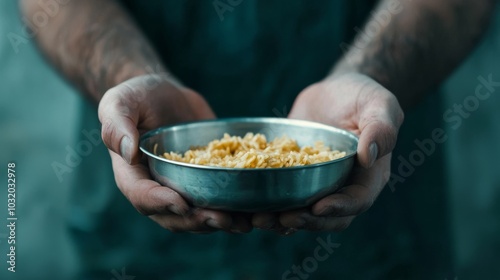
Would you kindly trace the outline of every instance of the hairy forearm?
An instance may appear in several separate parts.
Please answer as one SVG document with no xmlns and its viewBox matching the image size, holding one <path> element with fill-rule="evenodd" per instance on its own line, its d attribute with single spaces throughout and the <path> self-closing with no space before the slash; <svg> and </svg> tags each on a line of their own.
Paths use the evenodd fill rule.
<svg viewBox="0 0 500 280">
<path fill-rule="evenodd" d="M 344 57 L 336 66 L 330 78 L 349 72 L 358 72 L 370 76 L 395 94 L 403 107 L 407 108 L 414 104 L 424 93 L 444 79 L 460 62 L 471 50 L 479 40 L 489 23 L 496 0 L 439 0 L 383 0 L 378 6 L 374 15 L 367 23 L 365 27 L 357 36 Z"/>
<path fill-rule="evenodd" d="M 93 99 L 98 102 L 106 90 L 132 77 L 153 72 L 164 72 L 165 70 L 155 52 L 137 27 L 120 5 L 113 0 L 73 0 L 64 5 L 60 5 L 59 10 L 48 22 L 46 26 L 38 28 L 36 38 L 39 45 L 50 61 L 66 76 Z M 21 10 L 26 17 L 31 18 L 43 7 L 36 0 L 21 0 Z"/>
</svg>

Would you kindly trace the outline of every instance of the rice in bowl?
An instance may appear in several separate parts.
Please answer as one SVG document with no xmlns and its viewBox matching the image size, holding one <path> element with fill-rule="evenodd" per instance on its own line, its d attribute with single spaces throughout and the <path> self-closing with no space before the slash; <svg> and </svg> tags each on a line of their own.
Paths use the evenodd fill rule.
<svg viewBox="0 0 500 280">
<path fill-rule="evenodd" d="M 243 138 L 239 136 L 231 136 L 226 133 L 223 138 L 211 141 L 207 146 L 201 147 L 194 147 L 182 154 L 171 152 L 165 153 L 161 156 L 167 159 L 186 163 L 219 167 L 238 168 L 279 168 L 301 166 L 325 162 L 345 157 L 346 153 L 336 150 L 332 150 L 321 141 L 315 142 L 314 146 L 307 146 L 299 147 L 296 141 L 285 135 L 268 142 L 264 134 L 259 134 L 247 133 Z"/>
</svg>

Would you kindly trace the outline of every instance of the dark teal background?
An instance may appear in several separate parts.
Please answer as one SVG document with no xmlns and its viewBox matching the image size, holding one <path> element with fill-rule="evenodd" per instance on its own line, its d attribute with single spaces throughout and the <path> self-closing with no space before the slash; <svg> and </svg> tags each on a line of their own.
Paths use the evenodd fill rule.
<svg viewBox="0 0 500 280">
<path fill-rule="evenodd" d="M 444 128 L 450 137 L 404 182 L 384 190 L 373 207 L 355 220 L 349 229 L 341 233 L 318 233 L 300 232 L 290 237 L 283 237 L 257 230 L 247 235 L 214 234 L 210 235 L 171 234 L 136 212 L 115 186 L 108 154 L 101 142 L 93 147 L 92 152 L 59 181 L 51 165 L 55 162 L 64 162 L 68 149 L 87 139 L 82 132 L 99 129 L 95 106 L 90 104 L 56 74 L 36 50 L 30 37 L 16 50 L 8 40 L 8 33 L 22 34 L 14 0 L 0 2 L 0 129 L 0 165 L 15 159 L 19 180 L 18 272 L 13 276 L 0 266 L 0 279 L 64 279 L 114 279 L 123 268 L 137 279 L 281 279 L 284 272 L 313 254 L 318 238 L 330 238 L 340 245 L 326 261 L 320 263 L 309 279 L 493 279 L 500 274 L 500 210 L 500 182 L 498 174 L 500 99 L 494 94 L 456 130 L 442 119 L 443 112 L 473 93 L 479 76 L 493 75 L 495 80 L 500 80 L 500 23 L 498 14 L 492 28 L 468 60 L 439 88 L 429 94 L 422 103 L 407 112 L 393 159 L 393 171 L 399 166 L 398 156 L 407 157 L 416 147 L 413 140 L 428 138 L 435 127 Z M 354 35 L 354 27 L 362 25 L 374 1 L 260 1 L 244 0 L 221 20 L 210 1 L 129 1 L 125 2 L 158 50 L 166 64 L 181 81 L 204 95 L 219 116 L 281 116 L 289 110 L 295 96 L 306 86 L 323 78 L 342 54 L 339 44 L 350 41 Z M 0 229 L 0 263 L 5 264 L 5 231 Z M 4 220 L 5 189 L 1 187 L 0 220 Z M 0 183 L 6 176 L 0 171 Z"/>
</svg>

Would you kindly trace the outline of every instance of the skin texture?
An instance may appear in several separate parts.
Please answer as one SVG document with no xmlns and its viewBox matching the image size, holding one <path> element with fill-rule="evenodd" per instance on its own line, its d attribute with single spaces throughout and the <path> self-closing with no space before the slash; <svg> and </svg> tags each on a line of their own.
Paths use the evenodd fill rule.
<svg viewBox="0 0 500 280">
<path fill-rule="evenodd" d="M 346 228 L 354 218 L 371 206 L 387 181 L 390 170 L 390 154 L 396 142 L 398 130 L 403 120 L 403 113 L 398 101 L 405 107 L 410 106 L 427 90 L 437 84 L 460 62 L 476 43 L 487 25 L 495 1 L 451 0 L 421 0 L 417 1 L 401 0 L 402 10 L 381 27 L 379 32 L 369 38 L 357 37 L 354 43 L 363 40 L 367 43 L 361 48 L 351 48 L 327 78 L 303 90 L 298 96 L 289 117 L 316 121 L 345 128 L 359 134 L 358 163 L 349 184 L 338 193 L 325 197 L 309 208 L 281 213 L 259 213 L 251 217 L 232 213 L 193 208 L 174 191 L 155 182 L 150 178 L 146 165 L 142 163 L 138 147 L 139 134 L 162 125 L 216 117 L 208 105 L 199 94 L 180 84 L 171 76 L 141 32 L 117 2 L 113 0 L 95 0 L 77 1 L 73 0 L 59 7 L 58 11 L 43 28 L 38 28 L 36 39 L 42 51 L 55 66 L 84 93 L 99 105 L 99 118 L 102 124 L 102 137 L 110 151 L 116 181 L 119 188 L 137 210 L 170 231 L 185 231 L 204 233 L 220 230 L 236 232 L 249 232 L 253 226 L 283 233 L 291 233 L 297 229 L 338 231 Z M 38 1 L 20 0 L 22 13 L 29 18 L 42 9 Z M 386 12 L 391 1 L 380 1 L 376 15 Z"/>
<path fill-rule="evenodd" d="M 348 227 L 354 218 L 368 209 L 373 203 L 389 179 L 391 152 L 395 145 L 399 128 L 403 121 L 404 116 L 398 101 L 406 108 L 410 107 L 422 97 L 427 90 L 435 86 L 449 74 L 475 45 L 488 25 L 496 1 L 449 0 L 441 1 L 426 0 L 412 1 L 398 1 L 399 6 L 394 7 L 394 1 L 380 1 L 372 19 L 368 20 L 366 27 L 355 39 L 345 56 L 335 67 L 332 73 L 322 81 L 303 90 L 296 99 L 289 117 L 315 121 L 347 129 L 359 135 L 358 163 L 350 183 L 338 192 L 322 199 L 309 208 L 279 213 L 259 213 L 253 216 L 253 226 L 288 235 L 300 229 L 319 231 L 341 231 Z M 378 32 L 370 33 L 369 25 L 378 25 Z M 380 19 L 389 14 L 391 18 L 383 23 Z M 376 148 L 370 149 L 374 143 Z"/>
<path fill-rule="evenodd" d="M 102 138 L 110 152 L 116 182 L 119 189 L 139 212 L 149 217 L 163 227 L 172 231 L 186 231 L 200 233 L 206 233 L 221 230 L 238 233 L 248 232 L 252 229 L 250 217 L 231 213 L 194 208 L 175 192 L 169 188 L 161 186 L 151 179 L 146 165 L 140 161 L 141 157 L 138 147 L 140 133 L 165 125 L 188 121 L 215 118 L 214 114 L 204 99 L 197 93 L 183 86 L 168 73 L 153 49 L 131 19 L 117 2 L 112 0 L 87 0 L 85 1 L 69 1 L 66 5 L 59 5 L 59 12 L 53 16 L 45 27 L 39 28 L 36 39 L 42 51 L 53 64 L 86 95 L 99 105 L 99 119 L 102 124 Z M 25 0 L 20 2 L 23 14 L 29 18 L 42 9 L 37 1 Z"/>
<path fill-rule="evenodd" d="M 350 45 L 353 46 L 344 57 L 336 66 L 329 78 L 331 79 L 343 74 L 354 72 L 365 74 L 381 84 L 395 95 L 405 110 L 418 102 L 429 89 L 436 86 L 454 70 L 478 42 L 489 25 L 496 2 L 495 0 L 445 0 L 441 1 L 427 0 L 386 0 L 380 2 L 373 17 L 368 20 L 365 27 Z M 373 36 L 371 31 L 374 26 L 381 28 Z M 390 19 L 387 24 L 384 19 L 389 13 Z"/>
<path fill-rule="evenodd" d="M 102 137 L 110 152 L 116 183 L 121 191 L 139 212 L 149 217 L 163 227 L 173 232 L 182 231 L 187 231 L 199 233 L 206 233 L 218 230 L 224 230 L 238 233 L 247 232 L 252 229 L 249 219 L 237 214 L 191 207 L 178 193 L 157 183 L 151 179 L 147 166 L 141 162 L 138 148 L 139 142 L 139 134 L 164 125 L 187 121 L 191 121 L 215 118 L 215 115 L 204 99 L 197 93 L 187 88 L 175 84 L 168 75 L 151 74 L 136 77 L 128 80 L 108 90 L 100 102 L 98 112 L 102 127 Z"/>
<path fill-rule="evenodd" d="M 313 207 L 280 213 L 259 213 L 253 216 L 253 226 L 283 233 L 290 233 L 297 229 L 336 231 L 345 230 L 356 216 L 367 210 L 373 203 L 389 179 L 390 169 L 391 152 L 395 145 L 399 127 L 403 121 L 403 113 L 394 95 L 373 80 L 363 74 L 352 74 L 341 75 L 337 78 L 318 83 L 306 88 L 297 98 L 290 113 L 289 118 L 304 119 L 328 124 L 337 127 L 341 127 L 359 135 L 358 154 L 358 163 L 349 182 L 343 189 L 316 202 Z M 371 150 L 372 145 L 377 148 Z"/>
</svg>

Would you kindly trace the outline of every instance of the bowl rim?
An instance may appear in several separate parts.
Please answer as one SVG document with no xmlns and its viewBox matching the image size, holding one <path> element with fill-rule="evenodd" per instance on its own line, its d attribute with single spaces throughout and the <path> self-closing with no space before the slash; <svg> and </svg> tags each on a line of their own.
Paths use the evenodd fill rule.
<svg viewBox="0 0 500 280">
<path fill-rule="evenodd" d="M 234 117 L 230 118 L 221 118 L 186 122 L 182 122 L 171 125 L 163 126 L 149 131 L 143 134 L 140 138 L 140 142 L 139 147 L 142 152 L 149 157 L 157 160 L 175 165 L 199 169 L 204 169 L 216 171 L 245 171 L 249 172 L 260 171 L 278 171 L 276 170 L 286 171 L 300 169 L 313 168 L 321 166 L 328 165 L 346 160 L 353 157 L 357 154 L 357 150 L 345 155 L 344 157 L 324 162 L 300 166 L 265 168 L 242 168 L 222 167 L 205 165 L 201 165 L 170 160 L 154 154 L 146 149 L 144 146 L 145 141 L 149 138 L 162 133 L 166 130 L 173 130 L 182 129 L 188 126 L 206 123 L 221 122 L 241 123 L 250 122 L 260 122 L 299 125 L 306 126 L 315 128 L 331 130 L 346 135 L 355 141 L 356 147 L 359 143 L 359 137 L 355 134 L 349 131 L 333 126 L 311 121 L 296 119 L 265 117 Z"/>
</svg>

